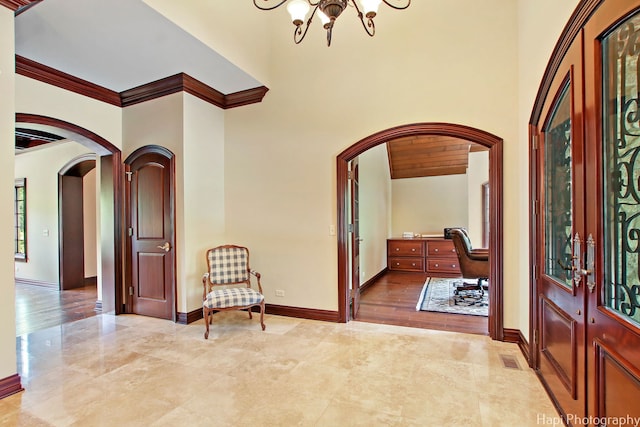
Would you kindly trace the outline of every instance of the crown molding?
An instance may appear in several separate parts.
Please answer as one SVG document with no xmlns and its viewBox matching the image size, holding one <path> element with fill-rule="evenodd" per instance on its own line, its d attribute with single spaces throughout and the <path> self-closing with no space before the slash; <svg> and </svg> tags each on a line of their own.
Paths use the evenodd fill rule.
<svg viewBox="0 0 640 427">
<path fill-rule="evenodd" d="M 104 102 L 117 106 L 121 106 L 121 101 L 119 93 L 87 81 L 18 55 L 15 56 L 16 70 L 17 74 L 37 80 L 55 86 Z"/>
<path fill-rule="evenodd" d="M 183 75 L 181 73 L 138 86 L 137 87 L 120 92 L 121 106 L 126 107 L 182 91 L 183 89 Z"/>
<path fill-rule="evenodd" d="M 254 88 L 229 94 L 225 96 L 225 108 L 233 108 L 250 104 L 257 103 L 261 102 L 264 97 L 269 89 L 264 86 Z"/>
<path fill-rule="evenodd" d="M 4 6 L 10 9 L 14 12 L 23 7 L 28 6 L 32 3 L 37 3 L 41 1 L 42 0 L 0 0 L 0 6 Z"/>
<path fill-rule="evenodd" d="M 222 109 L 228 109 L 261 102 L 269 88 L 263 86 L 225 95 L 215 89 L 184 73 L 180 73 L 126 90 L 119 93 L 55 69 L 16 54 L 16 73 L 31 78 L 113 105 L 121 107 L 126 107 L 182 91 L 188 93 Z"/>
</svg>

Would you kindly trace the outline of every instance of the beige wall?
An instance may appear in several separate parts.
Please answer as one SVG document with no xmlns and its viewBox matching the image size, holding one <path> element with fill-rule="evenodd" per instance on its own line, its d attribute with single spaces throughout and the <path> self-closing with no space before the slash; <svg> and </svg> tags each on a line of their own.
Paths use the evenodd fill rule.
<svg viewBox="0 0 640 427">
<path fill-rule="evenodd" d="M 405 231 L 421 234 L 442 234 L 445 227 L 468 227 L 468 189 L 467 174 L 450 175 L 416 178 L 392 179 L 392 237 L 401 237 Z"/>
<path fill-rule="evenodd" d="M 360 244 L 360 283 L 362 284 L 386 268 L 387 264 L 386 255 L 386 240 L 391 234 L 391 209 L 392 203 L 391 186 L 386 145 L 381 144 L 365 152 L 358 157 L 359 165 L 359 178 L 360 236 L 363 240 Z"/>
<path fill-rule="evenodd" d="M 489 156 L 487 151 L 481 151 L 479 152 L 470 152 L 467 173 L 468 211 L 468 231 L 473 247 L 482 247 L 482 185 L 488 181 L 489 177 Z"/>
<path fill-rule="evenodd" d="M 271 88 L 262 103 L 228 111 L 226 117 L 226 222 L 228 238 L 246 241 L 258 253 L 266 287 L 284 289 L 286 296 L 277 302 L 285 305 L 337 310 L 337 238 L 328 235 L 327 226 L 336 222 L 335 157 L 343 150 L 372 133 L 398 125 L 420 122 L 460 123 L 488 131 L 505 139 L 505 172 L 507 176 L 522 173 L 510 164 L 518 154 L 517 107 L 517 3 L 509 0 L 492 0 L 481 2 L 467 0 L 454 2 L 414 2 L 406 13 L 381 5 L 376 37 L 371 40 L 353 18 L 341 17 L 331 48 L 323 46 L 323 34 L 316 26 L 302 45 L 293 45 L 289 32 L 273 31 L 274 44 L 271 48 Z M 528 286 L 518 281 L 520 274 L 513 261 L 521 256 L 519 249 L 507 246 L 505 251 L 511 258 L 505 264 L 505 305 L 508 311 L 515 294 L 510 287 Z M 512 216 L 522 194 L 511 189 L 505 195 L 505 213 Z M 516 321 L 506 327 L 520 327 Z M 271 295 L 267 294 L 267 302 L 273 302 Z M 450 31 L 453 21 L 457 31 Z"/>
<path fill-rule="evenodd" d="M 84 271 L 85 277 L 97 277 L 98 273 L 98 244 L 97 233 L 98 197 L 97 197 L 99 189 L 97 181 L 96 169 L 94 168 L 83 177 L 83 208 L 84 242 Z"/>
<path fill-rule="evenodd" d="M 15 139 L 14 130 L 15 124 L 14 71 L 15 67 L 14 58 L 14 13 L 7 8 L 0 6 L 0 95 L 2 99 L 0 103 L 0 166 L 0 200 L 13 200 L 14 168 L 14 148 L 11 142 Z M 15 346 L 15 288 L 13 276 L 14 254 L 14 211 L 12 203 L 1 203 L 0 209 L 0 265 L 0 381 L 17 373 Z"/>
<path fill-rule="evenodd" d="M 185 225 L 183 246 L 181 286 L 179 300 L 179 311 L 188 312 L 202 306 L 202 275 L 206 272 L 205 253 L 208 248 L 228 243 L 244 243 L 242 242 L 227 242 L 225 238 L 225 208 L 224 199 L 225 189 L 224 180 L 225 174 L 224 151 L 224 111 L 191 95 L 184 94 L 184 164 L 189 166 L 184 168 L 184 221 Z M 260 256 L 251 252 L 252 264 L 254 256 Z"/>
<path fill-rule="evenodd" d="M 511 200 L 509 209 L 505 208 L 505 255 L 512 249 L 520 256 L 505 256 L 504 263 L 509 263 L 518 274 L 512 278 L 520 284 L 514 291 L 512 298 L 505 302 L 505 325 L 518 325 L 525 337 L 529 338 L 529 257 L 529 221 L 528 212 L 529 206 L 528 169 L 528 125 L 536 95 L 553 49 L 564 27 L 579 1 L 575 0 L 518 0 L 518 15 L 517 19 L 518 31 L 518 92 L 518 115 L 517 119 L 519 143 L 513 153 L 505 160 L 505 164 L 510 164 L 509 173 L 505 170 L 505 191 L 519 195 Z M 507 310 L 510 304 L 514 306 Z"/>
<path fill-rule="evenodd" d="M 58 188 L 58 172 L 72 159 L 82 154 L 91 153 L 88 149 L 77 143 L 70 141 L 57 144 L 47 148 L 26 152 L 15 156 L 15 178 L 27 178 L 27 252 L 28 262 L 15 262 L 15 277 L 55 284 L 59 284 L 59 261 L 58 257 L 59 241 Z"/>
<path fill-rule="evenodd" d="M 122 148 L 122 109 L 118 107 L 102 102 L 22 76 L 16 74 L 16 112 L 42 115 L 69 122 L 86 129 L 100 136 L 118 148 Z"/>
</svg>

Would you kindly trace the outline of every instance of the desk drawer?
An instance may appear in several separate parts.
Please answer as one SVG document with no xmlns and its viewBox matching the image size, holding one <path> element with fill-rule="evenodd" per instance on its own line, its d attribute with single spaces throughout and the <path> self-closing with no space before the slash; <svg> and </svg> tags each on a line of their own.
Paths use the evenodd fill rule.
<svg viewBox="0 0 640 427">
<path fill-rule="evenodd" d="M 445 257 L 450 256 L 457 257 L 456 251 L 453 242 L 450 240 L 443 240 L 439 241 L 427 241 L 427 257 L 436 256 L 440 256 Z"/>
<path fill-rule="evenodd" d="M 457 258 L 443 258 L 441 259 L 427 259 L 427 272 L 432 273 L 450 273 L 461 274 Z"/>
<path fill-rule="evenodd" d="M 413 271 L 420 272 L 424 272 L 424 258 L 412 257 L 388 257 L 388 267 L 390 270 Z"/>
<path fill-rule="evenodd" d="M 420 240 L 389 240 L 388 243 L 388 256 L 409 256 L 424 257 L 424 242 Z"/>
</svg>

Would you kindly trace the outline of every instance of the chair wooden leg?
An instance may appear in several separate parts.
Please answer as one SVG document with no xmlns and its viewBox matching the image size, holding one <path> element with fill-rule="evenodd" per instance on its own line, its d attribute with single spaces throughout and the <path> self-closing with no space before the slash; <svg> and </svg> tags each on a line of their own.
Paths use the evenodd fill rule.
<svg viewBox="0 0 640 427">
<path fill-rule="evenodd" d="M 207 309 L 203 308 L 203 314 L 205 322 L 205 326 L 206 328 L 204 336 L 205 339 L 208 339 L 209 331 L 209 313 Z"/>
<path fill-rule="evenodd" d="M 263 300 L 260 305 L 260 321 L 263 332 L 264 331 L 266 327 L 264 323 L 264 319 L 265 303 Z"/>
<path fill-rule="evenodd" d="M 249 315 L 249 318 L 252 319 L 252 311 L 250 306 L 247 311 L 248 311 Z"/>
</svg>

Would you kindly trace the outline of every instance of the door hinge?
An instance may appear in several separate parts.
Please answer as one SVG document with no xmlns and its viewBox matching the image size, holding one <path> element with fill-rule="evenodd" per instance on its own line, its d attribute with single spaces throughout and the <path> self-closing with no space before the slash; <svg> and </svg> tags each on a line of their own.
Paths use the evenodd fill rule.
<svg viewBox="0 0 640 427">
<path fill-rule="evenodd" d="M 352 179 L 352 173 L 353 172 L 349 171 L 347 173 L 347 179 L 350 180 Z"/>
<path fill-rule="evenodd" d="M 534 338 L 534 344 L 538 344 L 539 338 L 538 330 L 536 328 L 534 331 L 534 335 L 533 340 Z"/>
<path fill-rule="evenodd" d="M 534 134 L 532 137 L 532 149 L 534 150 L 538 150 L 538 134 Z"/>
<path fill-rule="evenodd" d="M 353 232 L 353 224 L 348 224 L 347 229 L 347 230 L 349 233 Z"/>
<path fill-rule="evenodd" d="M 128 235 L 129 237 L 133 236 L 133 231 L 132 227 L 129 227 L 128 230 Z"/>
<path fill-rule="evenodd" d="M 533 267 L 533 276 L 534 280 L 538 278 L 538 272 L 537 265 L 534 264 Z"/>
<path fill-rule="evenodd" d="M 129 289 L 129 295 L 132 296 L 134 295 L 134 290 L 133 286 L 130 286 Z"/>
<path fill-rule="evenodd" d="M 539 214 L 539 201 L 536 199 L 534 203 L 534 215 L 537 217 Z"/>
<path fill-rule="evenodd" d="M 128 182 L 131 182 L 132 180 L 132 172 L 128 171 L 126 173 L 125 171 L 126 178 Z"/>
</svg>

